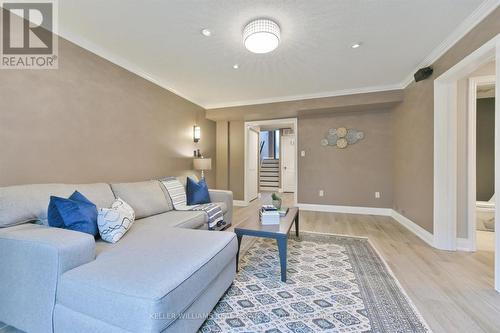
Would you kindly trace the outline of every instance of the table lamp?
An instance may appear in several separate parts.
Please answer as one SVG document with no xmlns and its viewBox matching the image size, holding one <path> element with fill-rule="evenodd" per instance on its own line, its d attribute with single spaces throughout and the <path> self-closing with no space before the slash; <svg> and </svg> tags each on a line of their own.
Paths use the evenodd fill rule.
<svg viewBox="0 0 500 333">
<path fill-rule="evenodd" d="M 204 178 L 204 171 L 207 170 L 211 170 L 211 158 L 205 158 L 201 157 L 203 158 L 195 158 L 193 162 L 194 168 L 195 170 L 200 171 L 201 171 L 201 178 Z"/>
</svg>

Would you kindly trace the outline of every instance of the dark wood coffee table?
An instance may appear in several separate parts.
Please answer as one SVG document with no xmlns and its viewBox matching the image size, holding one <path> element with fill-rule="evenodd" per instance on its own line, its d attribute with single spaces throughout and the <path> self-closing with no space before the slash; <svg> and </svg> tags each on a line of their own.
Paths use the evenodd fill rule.
<svg viewBox="0 0 500 333">
<path fill-rule="evenodd" d="M 241 244 L 242 236 L 248 236 L 270 238 L 276 239 L 279 253 L 281 270 L 281 280 L 286 283 L 287 245 L 288 234 L 293 224 L 295 223 L 295 232 L 297 237 L 299 237 L 299 209 L 296 207 L 290 207 L 286 216 L 280 218 L 280 225 L 263 225 L 260 223 L 259 212 L 249 217 L 241 223 L 236 226 L 234 230 L 237 236 L 238 241 L 237 266 L 237 271 L 238 269 L 239 253 Z"/>
</svg>

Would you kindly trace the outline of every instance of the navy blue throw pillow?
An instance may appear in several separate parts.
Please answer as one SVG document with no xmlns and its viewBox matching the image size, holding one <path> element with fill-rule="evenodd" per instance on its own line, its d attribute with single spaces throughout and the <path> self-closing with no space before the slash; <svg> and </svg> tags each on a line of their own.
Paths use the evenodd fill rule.
<svg viewBox="0 0 500 333">
<path fill-rule="evenodd" d="M 188 176 L 186 185 L 187 205 L 192 205 L 210 203 L 210 198 L 208 188 L 204 178 L 197 182 L 189 177 Z"/>
<path fill-rule="evenodd" d="M 52 196 L 51 195 L 48 210 L 48 220 L 49 226 L 67 229 L 87 233 L 96 236 L 98 235 L 97 218 L 97 207 L 78 191 L 75 191 L 68 199 Z"/>
</svg>

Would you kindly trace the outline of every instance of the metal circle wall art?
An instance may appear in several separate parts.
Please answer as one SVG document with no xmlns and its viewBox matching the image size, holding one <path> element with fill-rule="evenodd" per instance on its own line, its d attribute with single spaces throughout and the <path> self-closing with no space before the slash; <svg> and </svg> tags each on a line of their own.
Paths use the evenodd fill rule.
<svg viewBox="0 0 500 333">
<path fill-rule="evenodd" d="M 347 129 L 345 127 L 341 127 L 337 129 L 337 134 L 339 138 L 344 138 L 347 134 Z"/>
<path fill-rule="evenodd" d="M 340 149 L 344 149 L 351 145 L 355 144 L 360 140 L 364 139 L 364 132 L 353 129 L 347 129 L 344 127 L 337 128 L 330 128 L 325 138 L 322 139 L 320 143 L 323 146 L 334 146 Z"/>
</svg>

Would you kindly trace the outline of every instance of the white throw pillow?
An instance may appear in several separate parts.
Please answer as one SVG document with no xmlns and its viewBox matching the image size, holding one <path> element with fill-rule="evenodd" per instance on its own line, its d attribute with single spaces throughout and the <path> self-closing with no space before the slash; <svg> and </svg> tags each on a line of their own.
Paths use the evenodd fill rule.
<svg viewBox="0 0 500 333">
<path fill-rule="evenodd" d="M 125 202 L 122 199 L 118 198 L 112 204 L 111 208 L 100 208 L 98 214 L 98 227 L 101 238 L 106 242 L 115 243 L 122 238 L 122 237 L 131 227 L 135 219 L 135 211 Z"/>
</svg>

